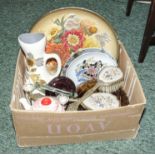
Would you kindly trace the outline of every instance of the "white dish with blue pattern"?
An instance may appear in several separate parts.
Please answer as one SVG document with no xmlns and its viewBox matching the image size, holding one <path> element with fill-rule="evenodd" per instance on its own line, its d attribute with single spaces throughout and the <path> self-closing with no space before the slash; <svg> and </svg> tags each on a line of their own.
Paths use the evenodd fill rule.
<svg viewBox="0 0 155 155">
<path fill-rule="evenodd" d="M 63 68 L 62 73 L 64 76 L 68 77 L 73 80 L 76 86 L 77 86 L 82 83 L 94 78 L 95 79 L 97 78 L 98 74 L 104 66 L 117 66 L 117 61 L 114 59 L 107 53 L 102 49 L 96 48 L 88 48 L 90 49 L 85 49 L 79 52 L 74 54 L 65 65 Z"/>
</svg>

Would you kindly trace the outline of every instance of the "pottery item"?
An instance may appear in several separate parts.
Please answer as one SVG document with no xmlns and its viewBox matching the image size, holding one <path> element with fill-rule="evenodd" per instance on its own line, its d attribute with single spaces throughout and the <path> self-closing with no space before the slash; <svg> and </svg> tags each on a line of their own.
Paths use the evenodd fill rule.
<svg viewBox="0 0 155 155">
<path fill-rule="evenodd" d="M 43 56 L 45 52 L 43 51 L 45 51 L 46 39 L 45 35 L 42 33 L 23 33 L 18 36 L 18 41 L 21 47 L 23 52 L 25 53 L 26 59 L 26 63 L 28 71 L 33 73 L 36 74 L 40 74 L 40 71 L 38 71 L 37 72 L 38 66 L 40 70 L 44 67 L 42 67 L 43 65 Z"/>
<path fill-rule="evenodd" d="M 109 93 L 114 92 L 121 88 L 122 87 L 124 82 L 123 77 L 123 73 L 119 67 L 111 66 L 107 66 L 103 68 L 100 72 L 98 76 L 98 80 L 102 81 L 103 83 L 101 87 L 99 87 L 99 90 L 102 92 L 107 92 Z"/>
<path fill-rule="evenodd" d="M 53 53 L 54 54 L 44 54 L 43 57 L 43 64 L 40 66 L 36 66 L 34 71 L 29 70 L 27 71 L 31 80 L 32 85 L 33 84 L 37 82 L 41 84 L 48 83 L 53 79 L 59 75 L 61 71 L 61 61 L 59 56 L 58 55 Z"/>
<path fill-rule="evenodd" d="M 61 105 L 65 106 L 68 102 L 69 101 L 69 97 L 61 94 L 57 96 L 58 100 L 60 101 Z"/>
<path fill-rule="evenodd" d="M 68 110 L 67 108 L 68 111 L 77 110 L 79 106 L 83 103 L 85 99 L 92 95 L 95 91 L 99 89 L 100 91 L 109 92 L 114 92 L 121 88 L 121 87 L 123 84 L 123 74 L 121 70 L 117 67 L 113 66 L 107 66 L 100 72 L 100 76 L 98 76 L 96 81 L 97 81 L 91 88 L 84 93 L 82 97 L 78 98 L 78 100 L 73 103 L 74 104 L 69 105 Z M 101 74 L 103 74 L 103 70 L 107 71 L 108 70 L 111 70 L 110 74 L 109 71 L 105 73 L 107 74 L 104 75 L 107 75 L 105 79 L 107 80 L 104 80 L 104 76 Z M 109 81 L 108 79 L 109 77 Z"/>
<path fill-rule="evenodd" d="M 35 101 L 32 106 L 27 102 L 25 98 L 20 98 L 19 102 L 20 100 L 20 102 L 23 106 L 25 110 L 41 111 L 45 111 L 56 112 L 62 112 L 64 111 L 64 107 L 62 106 L 61 105 L 60 101 L 55 97 L 50 97 L 44 96 L 46 97 L 43 97 Z"/>
<path fill-rule="evenodd" d="M 42 33 L 24 33 L 18 36 L 18 41 L 26 56 L 26 58 L 30 58 L 31 60 L 31 58 L 35 59 L 42 58 L 45 50 L 46 40 L 46 38 L 44 34 Z"/>
<path fill-rule="evenodd" d="M 64 76 L 60 76 L 58 77 L 57 77 L 52 80 L 48 83 L 49 88 L 51 87 L 57 89 L 61 89 L 59 90 L 63 91 L 58 94 L 62 94 L 60 93 L 65 94 L 70 97 L 75 97 L 76 95 L 76 88 L 74 83 L 71 79 Z M 45 93 L 47 96 L 53 96 L 57 94 L 58 92 L 57 92 L 46 90 Z M 68 92 L 68 94 L 66 93 L 65 92 Z M 64 93 L 63 92 L 64 91 Z"/>
<path fill-rule="evenodd" d="M 52 52 L 56 52 L 60 55 L 62 62 L 62 64 L 65 64 L 72 54 L 78 52 L 79 49 L 90 48 L 101 48 L 108 52 L 113 58 L 117 60 L 118 59 L 119 51 L 118 38 L 115 31 L 114 30 L 110 24 L 105 18 L 98 14 L 90 10 L 84 9 L 85 8 L 71 7 L 67 7 L 65 8 L 61 8 L 54 10 L 51 11 L 43 16 L 37 21 L 35 23 L 31 28 L 31 32 L 40 32 L 44 33 L 48 41 L 47 44 L 47 52 L 51 53 Z"/>
<path fill-rule="evenodd" d="M 28 71 L 29 73 L 30 79 L 31 77 L 31 82 L 33 83 L 37 82 L 42 83 L 48 83 L 53 79 L 59 75 L 61 70 L 61 62 L 60 58 L 57 54 L 51 53 L 53 54 L 46 54 L 44 53 L 42 60 L 42 65 L 36 66 L 34 71 Z"/>
<path fill-rule="evenodd" d="M 107 109 L 118 108 L 120 105 L 119 101 L 116 96 L 113 95 L 109 93 L 94 93 L 85 100 L 83 102 L 82 107 L 83 105 L 86 109 L 95 110 Z"/>
<path fill-rule="evenodd" d="M 54 54 L 45 54 L 44 57 L 44 62 L 45 64 L 44 65 L 46 69 L 49 74 L 55 74 L 55 76 L 58 76 L 59 72 L 60 74 L 61 68 L 61 62 L 60 57 L 56 54 L 52 53 Z"/>
<path fill-rule="evenodd" d="M 30 101 L 26 98 L 23 97 L 19 99 L 19 101 L 24 108 L 26 110 L 30 110 L 31 109 L 31 105 Z"/>
<path fill-rule="evenodd" d="M 18 41 L 22 49 L 25 54 L 26 58 L 27 69 L 29 73 L 33 83 L 40 81 L 45 81 L 43 82 L 47 83 L 60 74 L 61 68 L 61 61 L 60 56 L 54 53 L 48 54 L 45 53 L 46 38 L 44 34 L 42 33 L 24 33 L 18 36 Z"/>
<path fill-rule="evenodd" d="M 23 90 L 28 93 L 32 92 L 34 89 L 35 89 L 33 84 L 25 83 L 23 86 Z"/>
<path fill-rule="evenodd" d="M 73 55 L 65 65 L 62 69 L 62 74 L 67 77 L 68 77 L 73 80 L 76 86 L 76 87 L 80 84 L 89 80 L 97 78 L 98 74 L 103 67 L 108 66 L 117 66 L 117 63 L 115 59 L 114 59 L 107 53 L 102 49 L 94 48 L 87 48 L 89 49 L 85 49 Z"/>
<path fill-rule="evenodd" d="M 36 84 L 37 85 L 28 84 L 24 84 L 23 89 L 27 98 L 31 101 L 37 100 L 37 99 L 42 97 L 45 96 L 45 91 L 49 91 L 49 92 L 54 94 L 51 96 L 56 96 L 57 94 L 57 97 L 61 102 L 62 105 L 64 105 L 69 101 L 69 97 L 73 97 L 73 93 L 71 92 L 60 89 L 46 85 L 42 85 Z"/>
<path fill-rule="evenodd" d="M 42 69 L 42 71 L 40 75 L 41 79 L 45 80 L 46 82 L 47 83 L 48 83 L 53 79 L 59 75 L 61 71 L 61 60 L 59 56 L 60 55 L 58 55 L 54 53 L 50 54 L 44 54 L 44 69 Z"/>
</svg>

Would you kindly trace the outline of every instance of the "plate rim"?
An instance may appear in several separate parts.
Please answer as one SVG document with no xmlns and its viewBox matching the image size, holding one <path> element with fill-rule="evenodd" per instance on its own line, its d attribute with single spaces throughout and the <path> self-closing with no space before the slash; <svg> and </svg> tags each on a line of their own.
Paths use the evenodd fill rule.
<svg viewBox="0 0 155 155">
<path fill-rule="evenodd" d="M 108 53 L 103 49 L 99 48 L 86 48 L 84 49 L 83 49 L 79 52 L 73 54 L 70 58 L 65 64 L 62 68 L 61 73 L 62 76 L 66 76 L 67 77 L 66 73 L 67 69 L 73 61 L 77 60 L 75 59 L 82 55 L 87 54 L 88 54 L 88 52 L 89 54 L 89 51 L 85 51 L 85 50 L 96 49 L 100 51 L 95 51 L 94 52 L 98 52 L 99 53 L 105 54 L 110 58 L 116 63 L 116 66 L 118 66 L 118 64 L 116 60 Z M 92 53 L 93 51 L 91 51 L 90 52 Z"/>
</svg>

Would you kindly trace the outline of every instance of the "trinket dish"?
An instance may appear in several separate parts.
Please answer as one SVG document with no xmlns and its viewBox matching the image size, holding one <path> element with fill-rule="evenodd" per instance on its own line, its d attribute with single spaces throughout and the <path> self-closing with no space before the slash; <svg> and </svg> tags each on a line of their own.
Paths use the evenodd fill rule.
<svg viewBox="0 0 155 155">
<path fill-rule="evenodd" d="M 83 106 L 87 109 L 94 110 L 109 109 L 114 108 L 118 108 L 120 105 L 120 103 L 116 96 L 113 95 L 109 93 L 95 93 L 93 94 L 83 101 L 82 107 Z"/>
<path fill-rule="evenodd" d="M 123 84 L 124 82 L 123 77 L 123 73 L 119 67 L 112 66 L 108 66 L 104 68 L 100 71 L 100 72 L 98 76 L 98 80 L 102 82 L 103 83 L 102 86 L 98 89 L 103 92 L 107 92 L 109 93 L 117 91 Z"/>
</svg>

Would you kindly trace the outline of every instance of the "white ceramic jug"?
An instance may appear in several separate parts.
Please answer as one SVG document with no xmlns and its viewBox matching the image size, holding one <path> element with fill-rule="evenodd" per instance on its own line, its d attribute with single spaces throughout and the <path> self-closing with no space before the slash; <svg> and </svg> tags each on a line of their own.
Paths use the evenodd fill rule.
<svg viewBox="0 0 155 155">
<path fill-rule="evenodd" d="M 44 51 L 45 51 L 46 39 L 45 35 L 42 33 L 24 33 L 18 36 L 18 41 L 26 56 L 27 58 L 29 55 L 33 55 L 34 59 L 36 59 L 42 57 L 43 57 Z"/>
<path fill-rule="evenodd" d="M 30 69 L 32 66 L 34 67 L 32 68 L 36 70 L 32 73 L 35 74 L 40 75 L 40 78 L 46 82 L 47 83 L 51 81 L 54 78 L 59 75 L 59 74 L 61 70 L 61 61 L 60 57 L 56 54 L 55 53 L 47 54 L 45 52 L 46 38 L 44 34 L 42 33 L 24 33 L 18 36 L 18 41 L 22 49 L 26 56 L 28 62 L 28 60 L 31 60 L 33 64 L 33 65 L 27 67 Z M 47 67 L 47 61 L 49 60 L 54 60 L 56 65 L 55 71 L 52 71 L 50 72 Z M 52 67 L 54 66 L 53 64 Z"/>
</svg>

